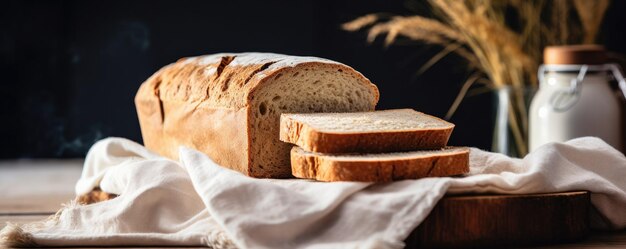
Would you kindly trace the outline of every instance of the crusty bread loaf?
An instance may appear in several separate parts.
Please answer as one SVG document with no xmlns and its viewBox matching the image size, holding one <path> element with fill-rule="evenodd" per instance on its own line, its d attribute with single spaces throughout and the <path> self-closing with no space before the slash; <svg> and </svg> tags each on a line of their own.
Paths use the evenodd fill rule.
<svg viewBox="0 0 626 249">
<path fill-rule="evenodd" d="M 378 154 L 327 154 L 306 151 L 294 145 L 291 151 L 292 174 L 299 178 L 315 179 L 319 181 L 348 181 L 381 182 L 428 177 L 440 177 L 464 174 L 469 172 L 469 149 L 462 147 L 448 147 L 437 150 L 388 153 Z"/>
<path fill-rule="evenodd" d="M 370 111 L 374 109 L 379 97 L 377 87 L 361 74 L 350 67 L 330 60 L 311 57 L 300 57 L 263 53 L 243 53 L 239 54 L 219 54 L 182 59 L 161 69 L 142 84 L 135 98 L 143 139 L 146 147 L 172 159 L 177 159 L 179 146 L 183 145 L 204 152 L 219 164 L 255 177 L 290 177 L 289 152 L 291 146 L 279 141 L 279 119 L 281 113 Z"/>
<path fill-rule="evenodd" d="M 409 109 L 397 109 L 371 112 L 338 113 L 281 114 L 280 140 L 298 145 L 307 151 L 327 153 L 338 153 L 361 152 L 367 153 L 380 152 L 390 152 L 409 151 L 423 149 L 437 149 L 445 147 L 455 125 L 438 118 Z"/>
</svg>

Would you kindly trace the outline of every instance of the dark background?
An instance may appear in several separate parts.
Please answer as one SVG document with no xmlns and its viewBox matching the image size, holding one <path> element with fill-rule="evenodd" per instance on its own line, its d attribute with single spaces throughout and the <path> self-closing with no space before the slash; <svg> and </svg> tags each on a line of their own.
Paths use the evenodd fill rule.
<svg viewBox="0 0 626 249">
<path fill-rule="evenodd" d="M 110 136 L 124 137 L 141 142 L 141 136 L 133 102 L 136 91 L 143 81 L 161 67 L 182 57 L 221 52 L 236 52 L 255 51 L 324 57 L 351 65 L 377 84 L 381 92 L 380 109 L 409 107 L 441 117 L 445 114 L 468 73 L 461 59 L 450 56 L 422 75 L 416 75 L 417 68 L 437 52 L 439 48 L 413 44 L 385 48 L 380 41 L 367 45 L 365 32 L 350 33 L 340 30 L 340 24 L 365 14 L 379 12 L 410 14 L 425 10 L 425 5 L 419 1 L 340 0 L 336 1 L 99 1 L 52 1 L 2 1 L 0 8 L 0 158 L 63 157 L 82 157 L 96 140 Z M 492 123 L 492 95 L 484 94 L 466 99 L 452 120 L 457 125 L 450 144 L 490 148 Z M 600 41 L 610 49 L 626 53 L 626 1 L 615 0 L 607 13 Z"/>
</svg>

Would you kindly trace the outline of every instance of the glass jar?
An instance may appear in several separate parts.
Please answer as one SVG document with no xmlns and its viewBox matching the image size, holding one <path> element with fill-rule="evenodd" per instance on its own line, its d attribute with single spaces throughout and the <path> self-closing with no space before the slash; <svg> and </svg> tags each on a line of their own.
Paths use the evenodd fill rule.
<svg viewBox="0 0 626 249">
<path fill-rule="evenodd" d="M 520 87 L 506 86 L 493 88 L 494 106 L 494 125 L 491 151 L 504 154 L 513 157 L 524 157 L 528 152 L 528 109 L 536 88 L 529 86 Z"/>
<path fill-rule="evenodd" d="M 623 136 L 624 128 L 622 122 L 621 102 L 609 84 L 611 73 L 619 83 L 624 95 L 626 95 L 626 85 L 619 68 L 616 64 L 606 64 L 606 54 L 601 46 L 560 46 L 558 47 L 548 47 L 544 52 L 544 64 L 539 69 L 539 88 L 531 103 L 529 121 L 529 147 L 531 151 L 546 143 L 553 142 L 563 142 L 577 137 L 588 136 L 598 137 L 619 150 L 623 150 Z"/>
</svg>

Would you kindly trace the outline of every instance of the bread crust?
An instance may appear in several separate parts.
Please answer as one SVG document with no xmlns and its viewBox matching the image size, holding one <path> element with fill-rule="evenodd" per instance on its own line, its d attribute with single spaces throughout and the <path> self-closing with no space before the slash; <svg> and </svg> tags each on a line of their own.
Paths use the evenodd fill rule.
<svg viewBox="0 0 626 249">
<path fill-rule="evenodd" d="M 416 179 L 426 177 L 440 177 L 458 175 L 464 174 L 469 172 L 469 149 L 465 148 L 459 151 L 449 152 L 441 151 L 443 153 L 415 158 L 404 158 L 377 160 L 357 160 L 353 161 L 345 160 L 338 160 L 332 157 L 314 153 L 302 153 L 302 148 L 294 147 L 291 151 L 292 174 L 296 177 L 328 182 L 337 181 L 385 182 L 409 179 Z"/>
<path fill-rule="evenodd" d="M 292 143 L 308 151 L 323 153 L 372 153 L 395 152 L 419 150 L 438 149 L 446 146 L 454 128 L 452 123 L 449 127 L 445 127 L 416 130 L 394 130 L 383 132 L 341 133 L 336 133 L 320 131 L 302 122 L 291 118 L 287 115 L 281 115 L 280 140 L 282 141 Z"/>
<path fill-rule="evenodd" d="M 270 80 L 287 71 L 292 70 L 297 67 L 303 70 L 307 68 L 322 67 L 329 67 L 333 70 L 339 70 L 350 74 L 356 77 L 362 82 L 368 82 L 367 86 L 375 95 L 369 105 L 372 108 L 362 111 L 373 111 L 379 99 L 380 95 L 377 87 L 373 84 L 367 78 L 357 71 L 346 65 L 330 61 L 331 63 L 314 61 L 312 62 L 303 62 L 293 66 L 293 68 L 287 67 L 279 68 L 269 72 L 264 72 L 264 76 L 254 87 L 250 89 L 250 93 L 248 98 L 248 102 L 251 103 L 256 95 Z M 249 168 L 247 175 L 260 178 L 293 178 L 289 161 L 290 156 L 288 153 L 284 155 L 286 164 L 282 166 L 282 170 L 278 171 L 270 171 L 263 169 L 261 170 L 253 168 Z M 249 110 L 248 123 L 253 124 L 253 117 L 252 113 L 254 110 Z M 280 135 L 275 137 L 274 142 L 283 145 L 279 138 Z M 252 136 L 248 136 L 249 144 L 253 144 Z M 252 164 L 252 157 L 249 157 L 249 160 L 248 164 Z M 246 133 L 250 134 L 250 130 Z"/>
<path fill-rule="evenodd" d="M 179 146 L 184 146 L 198 150 L 206 154 L 218 164 L 241 172 L 247 175 L 257 177 L 291 177 L 289 165 L 282 165 L 284 170 L 271 172 L 252 168 L 251 148 L 253 144 L 251 133 L 252 112 L 250 108 L 254 100 L 255 93 L 271 82 L 282 70 L 315 66 L 329 66 L 353 75 L 368 85 L 376 97 L 372 106 L 377 103 L 379 94 L 376 86 L 361 74 L 350 67 L 333 61 L 311 57 L 298 57 L 264 53 L 243 53 L 239 54 L 226 53 L 190 58 L 184 58 L 159 70 L 141 85 L 135 97 L 135 102 L 144 144 L 147 148 L 177 161 Z M 281 143 L 276 136 L 275 143 Z M 285 153 L 284 157 L 288 160 L 289 155 Z"/>
</svg>

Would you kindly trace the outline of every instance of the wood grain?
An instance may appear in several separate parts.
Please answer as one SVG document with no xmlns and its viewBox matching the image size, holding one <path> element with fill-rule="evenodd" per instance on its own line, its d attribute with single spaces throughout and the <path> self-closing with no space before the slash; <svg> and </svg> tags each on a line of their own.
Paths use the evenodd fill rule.
<svg viewBox="0 0 626 249">
<path fill-rule="evenodd" d="M 29 213 L 44 213 L 55 212 L 61 208 L 61 204 L 65 203 L 74 198 L 74 186 L 79 178 L 82 170 L 82 160 L 15 160 L 13 161 L 0 161 L 0 191 L 0 211 L 3 213 L 18 214 Z"/>
<path fill-rule="evenodd" d="M 426 219 L 407 239 L 407 248 L 411 248 L 492 247 L 531 245 L 580 240 L 585 238 L 589 231 L 588 212 L 590 204 L 589 193 L 577 192 L 527 195 L 492 195 L 470 196 L 454 196 L 444 197 L 436 206 Z"/>
<path fill-rule="evenodd" d="M 621 231 L 605 232 L 593 232 L 587 239 L 573 243 L 565 243 L 556 245 L 556 244 L 547 246 L 535 247 L 529 247 L 529 249 L 559 249 L 563 248 L 572 249 L 587 249 L 604 248 L 608 249 L 617 248 L 626 248 L 626 230 Z"/>
<path fill-rule="evenodd" d="M 20 225 L 37 221 L 40 221 L 45 219 L 49 217 L 49 215 L 0 215 L 0 229 L 4 228 L 8 222 Z"/>
</svg>

